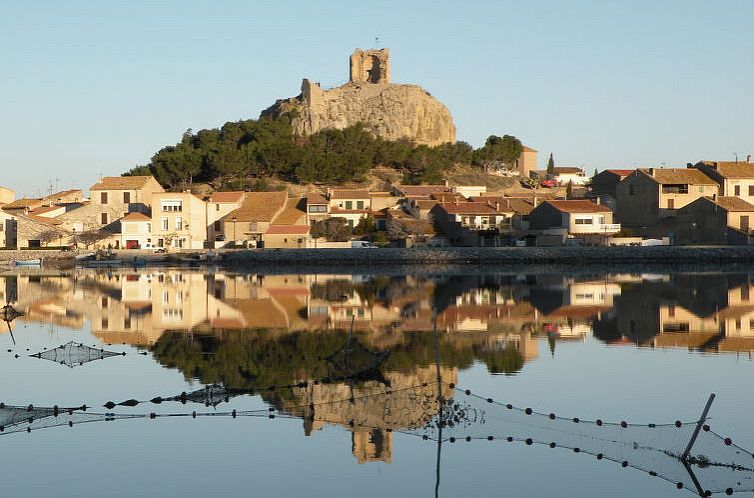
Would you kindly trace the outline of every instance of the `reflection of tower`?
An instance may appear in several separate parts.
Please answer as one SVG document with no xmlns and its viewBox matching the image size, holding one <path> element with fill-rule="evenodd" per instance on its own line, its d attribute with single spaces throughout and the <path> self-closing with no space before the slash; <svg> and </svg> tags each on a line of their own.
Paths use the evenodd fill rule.
<svg viewBox="0 0 754 498">
<path fill-rule="evenodd" d="M 392 457 L 392 433 L 375 428 L 376 429 L 361 429 L 355 430 L 352 434 L 352 453 L 359 464 L 370 462 L 381 461 L 387 463 L 391 463 Z"/>
</svg>

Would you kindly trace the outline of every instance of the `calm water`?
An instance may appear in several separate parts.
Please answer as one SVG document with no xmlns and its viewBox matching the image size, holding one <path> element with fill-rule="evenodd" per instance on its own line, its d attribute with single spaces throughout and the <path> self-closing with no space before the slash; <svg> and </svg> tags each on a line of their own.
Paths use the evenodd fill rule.
<svg viewBox="0 0 754 498">
<path fill-rule="evenodd" d="M 0 298 L 25 314 L 0 333 L 0 400 L 9 406 L 86 407 L 92 422 L 1 435 L 4 496 L 127 496 L 436 496 L 539 496 L 691 496 L 688 492 L 648 473 L 560 448 L 482 440 L 437 443 L 417 436 L 416 428 L 437 414 L 439 404 L 396 396 L 385 403 L 386 390 L 418 393 L 429 401 L 442 377 L 445 398 L 457 398 L 450 384 L 499 401 L 567 417 L 658 423 L 697 419 L 710 392 L 718 394 L 710 412 L 715 430 L 733 436 L 742 447 L 754 450 L 754 397 L 750 386 L 754 371 L 754 283 L 748 274 L 544 274 L 504 273 L 482 276 L 268 275 L 178 270 L 34 272 L 0 275 Z M 97 352 L 79 348 L 43 353 L 72 341 L 97 348 Z M 135 417 L 111 421 L 96 420 L 104 412 Z M 101 358 L 100 348 L 117 355 Z M 211 393 L 191 394 L 212 385 Z"/>
</svg>

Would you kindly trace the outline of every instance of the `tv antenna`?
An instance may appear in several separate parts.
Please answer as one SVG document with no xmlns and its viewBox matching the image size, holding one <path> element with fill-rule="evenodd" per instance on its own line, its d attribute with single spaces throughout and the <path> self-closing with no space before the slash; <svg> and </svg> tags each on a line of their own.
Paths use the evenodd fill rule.
<svg viewBox="0 0 754 498">
<path fill-rule="evenodd" d="M 374 40 L 375 44 L 375 48 L 379 48 L 380 41 L 379 37 L 375 37 Z"/>
</svg>

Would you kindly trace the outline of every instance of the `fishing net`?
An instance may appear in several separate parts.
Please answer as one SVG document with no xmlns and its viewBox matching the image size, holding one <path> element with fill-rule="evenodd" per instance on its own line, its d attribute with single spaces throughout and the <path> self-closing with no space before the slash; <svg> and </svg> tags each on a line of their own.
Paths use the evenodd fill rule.
<svg viewBox="0 0 754 498">
<path fill-rule="evenodd" d="M 71 342 L 58 347 L 30 355 L 32 357 L 52 361 L 73 368 L 95 360 L 102 360 L 109 357 L 116 356 L 122 356 L 125 354 L 87 346 L 81 343 Z"/>
</svg>

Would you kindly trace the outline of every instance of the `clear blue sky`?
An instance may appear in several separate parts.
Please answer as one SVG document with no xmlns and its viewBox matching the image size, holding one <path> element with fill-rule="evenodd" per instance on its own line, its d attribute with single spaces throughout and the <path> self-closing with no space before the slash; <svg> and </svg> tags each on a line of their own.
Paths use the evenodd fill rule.
<svg viewBox="0 0 754 498">
<path fill-rule="evenodd" d="M 373 47 L 375 35 L 391 50 L 392 81 L 420 84 L 447 105 L 454 115 L 459 138 L 478 146 L 489 134 L 512 134 L 539 151 L 541 164 L 552 151 L 559 165 L 583 165 L 591 169 L 667 164 L 681 166 L 700 159 L 728 160 L 754 152 L 754 0 L 551 1 L 297 1 L 108 1 L 0 2 L 0 183 L 29 195 L 45 189 L 51 179 L 58 178 L 60 188 L 92 185 L 99 174 L 114 175 L 147 161 L 162 146 L 175 143 L 186 129 L 216 127 L 227 121 L 252 118 L 278 98 L 297 95 L 303 76 L 332 85 L 348 78 L 347 58 L 354 48 Z"/>
</svg>

